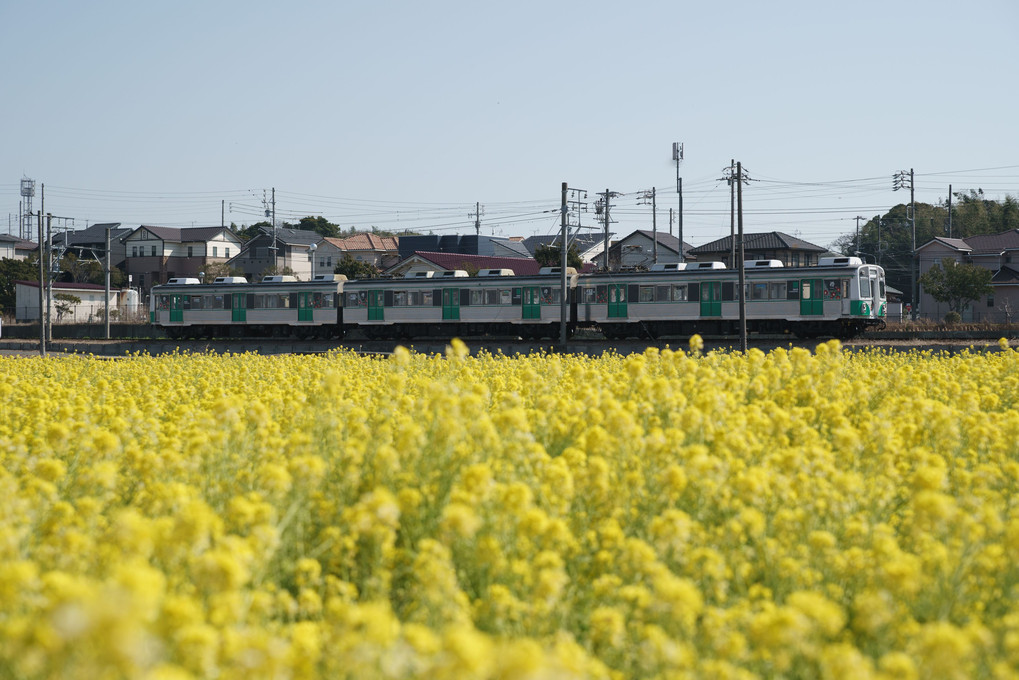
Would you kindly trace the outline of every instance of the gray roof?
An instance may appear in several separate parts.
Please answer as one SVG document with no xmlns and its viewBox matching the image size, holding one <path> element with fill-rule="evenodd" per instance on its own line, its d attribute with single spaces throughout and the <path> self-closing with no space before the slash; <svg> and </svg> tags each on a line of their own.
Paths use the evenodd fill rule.
<svg viewBox="0 0 1019 680">
<path fill-rule="evenodd" d="M 105 244 L 106 228 L 109 227 L 111 231 L 111 241 L 115 241 L 135 230 L 120 226 L 121 223 L 98 223 L 91 225 L 87 229 L 55 233 L 53 237 L 54 243 L 63 243 L 66 237 L 67 246 L 74 246 L 88 244 Z"/>
<path fill-rule="evenodd" d="M 322 241 L 323 236 L 315 231 L 307 230 L 284 228 L 276 228 L 276 240 L 286 244 L 293 245 L 307 245 L 316 244 Z M 260 239 L 264 236 L 271 239 L 273 235 L 273 229 L 270 227 L 261 227 L 262 233 L 258 238 Z"/>
<path fill-rule="evenodd" d="M 142 225 L 131 233 L 144 229 L 152 233 L 160 239 L 165 241 L 181 243 L 211 240 L 221 233 L 225 232 L 234 234 L 228 227 L 194 227 L 190 228 L 162 227 Z"/>
<path fill-rule="evenodd" d="M 822 253 L 827 252 L 826 248 L 811 243 L 778 231 L 771 232 L 744 234 L 743 243 L 744 250 L 793 250 Z M 690 250 L 691 254 L 727 253 L 731 250 L 732 237 L 728 236 Z"/>
<path fill-rule="evenodd" d="M 1006 264 L 992 276 L 992 284 L 1012 284 L 1019 283 L 1019 271 Z"/>
<path fill-rule="evenodd" d="M 560 239 L 560 234 L 548 235 L 532 236 L 523 240 L 523 244 L 532 257 L 538 248 L 543 245 L 557 245 Z M 589 234 L 578 234 L 572 237 L 571 241 L 576 243 L 578 250 L 582 252 L 604 242 L 604 234 Z"/>
<path fill-rule="evenodd" d="M 1019 248 L 1019 228 L 995 234 L 985 234 L 968 237 L 963 240 L 968 247 L 972 249 L 973 253 L 998 253 L 1005 250 Z"/>
</svg>

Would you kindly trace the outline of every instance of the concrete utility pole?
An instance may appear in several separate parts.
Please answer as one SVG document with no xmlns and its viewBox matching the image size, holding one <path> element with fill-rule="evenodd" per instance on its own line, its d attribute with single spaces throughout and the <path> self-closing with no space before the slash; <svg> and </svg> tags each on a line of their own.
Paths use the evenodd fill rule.
<svg viewBox="0 0 1019 680">
<path fill-rule="evenodd" d="M 735 187 L 733 183 L 736 177 L 735 159 L 731 159 L 729 172 L 730 198 L 731 207 L 730 212 L 730 261 L 734 267 L 736 264 L 736 251 L 735 228 Z"/>
<path fill-rule="evenodd" d="M 52 220 L 52 215 L 47 212 L 46 241 L 47 275 L 46 287 L 47 291 L 46 298 L 46 336 L 48 342 L 52 342 L 52 319 L 51 310 L 53 298 L 52 288 L 53 274 L 53 270 L 52 253 L 53 253 L 51 228 Z"/>
<path fill-rule="evenodd" d="M 110 340 L 110 313 L 109 304 L 110 298 L 111 276 L 110 266 L 111 264 L 111 227 L 107 226 L 105 230 L 105 246 L 106 250 L 105 257 L 105 294 L 104 317 L 104 323 L 105 339 Z"/>
<path fill-rule="evenodd" d="M 652 206 L 653 241 L 652 246 L 652 257 L 653 263 L 657 263 L 658 259 L 656 217 L 656 188 L 654 187 L 649 191 L 644 191 L 638 203 L 646 205 L 649 199 Z"/>
<path fill-rule="evenodd" d="M 480 235 L 480 218 L 483 213 L 483 209 L 481 207 L 479 202 L 476 202 L 476 208 L 474 213 L 469 213 L 468 216 L 469 218 L 474 217 L 474 224 L 476 232 L 476 235 Z"/>
<path fill-rule="evenodd" d="M 37 216 L 39 251 L 39 314 L 40 336 L 40 356 L 46 357 L 46 331 L 43 319 L 43 309 L 45 301 L 45 289 L 46 275 L 44 262 L 45 260 L 43 250 L 43 231 L 42 210 L 40 209 Z"/>
<path fill-rule="evenodd" d="M 610 213 L 611 204 L 610 200 L 619 195 L 618 192 L 613 192 L 606 188 L 602 198 L 596 204 L 596 215 L 600 211 L 603 217 L 604 231 L 604 248 L 603 257 L 604 271 L 609 271 L 609 226 L 611 222 Z"/>
<path fill-rule="evenodd" d="M 952 239 L 952 229 L 953 225 L 952 220 L 952 186 L 950 183 L 948 193 L 948 237 Z"/>
<path fill-rule="evenodd" d="M 737 161 L 736 170 L 738 213 L 738 232 L 739 240 L 738 253 L 739 305 L 739 326 L 741 350 L 744 354 L 748 351 L 748 344 L 746 324 L 745 268 L 743 238 L 742 186 L 743 178 L 741 163 Z"/>
<path fill-rule="evenodd" d="M 568 184 L 562 181 L 561 192 L 561 239 L 560 243 L 561 255 L 561 297 L 560 320 L 560 346 L 565 347 L 567 339 L 567 275 L 568 223 L 567 217 L 568 213 L 567 198 Z"/>
<path fill-rule="evenodd" d="M 916 282 L 917 278 L 915 257 L 916 245 L 915 204 L 915 195 L 914 172 L 912 167 L 908 174 L 908 179 L 910 194 L 910 207 L 909 211 L 912 237 L 912 248 L 910 256 L 910 264 L 911 286 L 910 297 L 912 306 L 910 318 L 915 321 L 918 314 L 918 294 Z M 905 187 L 906 177 L 905 171 L 901 171 L 893 176 L 893 191 Z"/>
<path fill-rule="evenodd" d="M 673 142 L 673 158 L 676 162 L 677 180 L 678 208 L 678 227 L 679 249 L 679 262 L 685 262 L 685 256 L 683 250 L 683 209 L 682 186 L 682 180 L 680 174 L 680 164 L 683 159 L 684 151 L 684 144 L 679 142 Z"/>
</svg>

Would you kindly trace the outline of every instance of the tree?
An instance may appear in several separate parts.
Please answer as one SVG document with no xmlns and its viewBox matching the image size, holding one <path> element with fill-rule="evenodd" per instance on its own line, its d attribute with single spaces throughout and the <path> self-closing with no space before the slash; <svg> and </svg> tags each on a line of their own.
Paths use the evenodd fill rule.
<svg viewBox="0 0 1019 680">
<path fill-rule="evenodd" d="M 377 278 L 382 274 L 375 265 L 361 261 L 356 260 L 348 253 L 344 253 L 343 258 L 334 267 L 334 273 L 344 275 L 349 279 L 364 279 Z"/>
<path fill-rule="evenodd" d="M 992 271 L 969 263 L 960 263 L 950 258 L 944 258 L 940 264 L 936 263 L 920 277 L 919 282 L 932 297 L 939 302 L 948 302 L 950 310 L 961 315 L 969 306 L 971 302 L 991 293 L 993 289 L 991 285 Z"/>
<path fill-rule="evenodd" d="M 539 245 L 536 249 L 534 257 L 542 267 L 554 267 L 561 266 L 561 249 L 558 243 Z M 577 249 L 576 244 L 571 244 L 567 251 L 567 266 L 576 268 L 578 271 L 583 268 L 583 262 Z"/>
<path fill-rule="evenodd" d="M 224 262 L 214 262 L 207 265 L 204 270 L 204 281 L 213 282 L 217 277 L 236 276 L 245 276 L 243 269 L 236 267 L 232 267 Z"/>
<path fill-rule="evenodd" d="M 268 276 L 280 275 L 287 276 L 296 276 L 294 270 L 288 266 L 271 265 L 263 270 L 259 275 L 259 279 L 262 279 Z"/>
<path fill-rule="evenodd" d="M 321 216 L 316 217 L 308 216 L 301 218 L 296 227 L 299 230 L 313 231 L 324 237 L 339 237 L 341 232 L 338 225 L 332 223 Z"/>
<path fill-rule="evenodd" d="M 74 307 L 82 302 L 81 298 L 72 294 L 64 293 L 58 293 L 53 296 L 55 301 L 55 308 L 57 313 L 58 321 L 66 315 L 72 312 Z"/>
<path fill-rule="evenodd" d="M 15 281 L 20 280 L 33 281 L 37 282 L 39 278 L 39 267 L 38 258 L 34 255 L 25 260 L 19 260 L 7 258 L 0 259 L 0 310 L 14 310 L 16 303 Z"/>
</svg>

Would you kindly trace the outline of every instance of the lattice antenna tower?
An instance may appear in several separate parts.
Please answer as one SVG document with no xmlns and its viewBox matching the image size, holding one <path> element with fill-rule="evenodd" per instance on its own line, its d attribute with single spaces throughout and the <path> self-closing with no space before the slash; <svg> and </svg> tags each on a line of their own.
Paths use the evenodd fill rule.
<svg viewBox="0 0 1019 680">
<path fill-rule="evenodd" d="M 31 240 L 32 235 L 31 232 L 33 209 L 32 200 L 35 194 L 35 180 L 26 177 L 22 177 L 20 187 L 20 193 L 23 199 L 22 223 L 19 226 L 19 237 L 26 240 Z"/>
</svg>

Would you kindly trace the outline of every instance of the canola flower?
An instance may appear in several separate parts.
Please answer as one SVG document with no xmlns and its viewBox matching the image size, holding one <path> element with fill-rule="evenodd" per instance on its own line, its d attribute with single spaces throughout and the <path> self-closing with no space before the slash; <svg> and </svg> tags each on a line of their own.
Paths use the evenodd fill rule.
<svg viewBox="0 0 1019 680">
<path fill-rule="evenodd" d="M 176 355 L 107 362 L 88 357 L 0 359 L 0 678 L 1011 678 L 1019 673 L 1019 355 L 1004 342 L 999 353 L 845 352 L 835 340 L 815 348 L 736 354 L 651 349 L 632 356 L 473 356 L 456 340 L 442 358 L 399 349 L 389 358 L 367 358 L 341 351 L 318 357 Z"/>
</svg>

